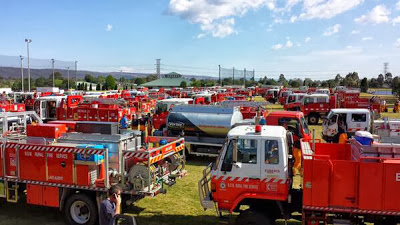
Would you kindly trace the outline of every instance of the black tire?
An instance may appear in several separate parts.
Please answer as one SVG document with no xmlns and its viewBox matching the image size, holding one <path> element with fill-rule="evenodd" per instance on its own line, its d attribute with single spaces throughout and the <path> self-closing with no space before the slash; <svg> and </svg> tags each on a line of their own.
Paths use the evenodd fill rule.
<svg viewBox="0 0 400 225">
<path fill-rule="evenodd" d="M 241 211 L 235 223 L 235 225 L 273 225 L 274 223 L 270 217 L 265 213 L 257 211 L 247 210 L 245 211 Z"/>
<path fill-rule="evenodd" d="M 317 125 L 319 121 L 319 116 L 314 114 L 310 115 L 308 117 L 308 124 L 311 125 Z"/>
<path fill-rule="evenodd" d="M 96 205 L 93 201 L 88 195 L 82 194 L 74 194 L 68 198 L 65 204 L 65 216 L 69 224 L 74 225 L 93 225 L 97 224 L 98 218 L 98 210 Z M 71 210 L 74 206 L 76 208 L 80 208 L 78 203 L 84 203 L 80 210 L 83 210 L 79 213 L 83 212 L 85 216 L 85 214 L 89 213 L 87 221 L 82 223 L 72 216 Z"/>
</svg>

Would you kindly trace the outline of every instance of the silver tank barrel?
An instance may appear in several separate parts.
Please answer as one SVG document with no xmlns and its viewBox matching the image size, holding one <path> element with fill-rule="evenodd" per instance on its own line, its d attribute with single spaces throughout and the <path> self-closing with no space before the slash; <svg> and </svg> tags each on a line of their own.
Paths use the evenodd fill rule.
<svg viewBox="0 0 400 225">
<path fill-rule="evenodd" d="M 167 119 L 167 124 L 168 130 L 176 133 L 183 130 L 185 135 L 194 135 L 220 137 L 225 137 L 229 131 L 235 124 L 243 121 L 243 116 L 238 107 L 211 106 L 199 105 L 180 105 L 172 108 Z"/>
</svg>

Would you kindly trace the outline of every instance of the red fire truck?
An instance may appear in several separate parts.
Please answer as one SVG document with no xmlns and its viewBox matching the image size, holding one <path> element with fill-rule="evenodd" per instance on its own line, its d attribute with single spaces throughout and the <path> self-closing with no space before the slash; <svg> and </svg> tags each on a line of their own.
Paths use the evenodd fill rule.
<svg viewBox="0 0 400 225">
<path fill-rule="evenodd" d="M 308 95 L 304 96 L 301 108 L 301 110 L 304 114 L 304 116 L 308 118 L 308 124 L 310 125 L 314 125 L 318 124 L 320 118 L 324 118 L 329 113 L 331 109 L 335 108 L 339 108 L 339 102 L 336 95 L 331 96 L 324 94 L 310 94 L 312 95 Z"/>
<path fill-rule="evenodd" d="M 302 101 L 304 97 L 307 94 L 303 93 L 292 93 L 287 97 L 286 102 L 284 106 L 284 110 L 291 111 L 301 111 L 301 107 Z"/>
<path fill-rule="evenodd" d="M 69 96 L 66 99 L 61 102 L 57 108 L 56 115 L 57 120 L 64 120 L 87 121 L 118 122 L 122 118 L 124 114 L 127 116 L 128 121 L 131 121 L 136 112 L 136 107 L 129 107 L 125 101 L 121 99 L 117 100 L 113 99 L 103 99 L 101 98 L 83 101 L 82 100 L 82 96 Z"/>
<path fill-rule="evenodd" d="M 287 220 L 291 218 L 302 219 L 302 224 L 308 225 L 317 224 L 363 224 L 368 221 L 377 224 L 395 224 L 400 222 L 400 205 L 398 201 L 400 195 L 398 191 L 400 187 L 400 145 L 386 144 L 361 145 L 358 141 L 353 139 L 347 144 L 337 144 L 323 143 L 319 141 L 303 140 L 301 144 L 303 173 L 292 174 L 293 158 L 293 142 L 290 134 L 283 127 L 275 126 L 238 126 L 231 130 L 215 164 L 210 164 L 203 172 L 203 178 L 198 182 L 201 205 L 205 209 L 211 209 L 216 208 L 218 214 L 240 212 L 235 224 L 274 225 L 277 218 Z"/>
<path fill-rule="evenodd" d="M 0 197 L 14 203 L 24 200 L 29 204 L 57 208 L 65 212 L 65 217 L 70 224 L 76 224 L 91 225 L 98 224 L 98 211 L 100 204 L 107 196 L 107 191 L 111 185 L 118 184 L 123 188 L 122 196 L 123 204 L 148 196 L 154 196 L 165 191 L 162 184 L 174 185 L 176 178 L 184 176 L 185 172 L 182 168 L 184 161 L 184 139 L 161 137 L 148 137 L 145 146 L 143 146 L 140 136 L 133 131 L 108 135 L 85 133 L 66 133 L 66 126 L 62 124 L 38 124 L 26 126 L 26 133 L 11 133 L 2 137 L 0 160 Z M 12 114 L 2 114 L 3 119 Z"/>
</svg>

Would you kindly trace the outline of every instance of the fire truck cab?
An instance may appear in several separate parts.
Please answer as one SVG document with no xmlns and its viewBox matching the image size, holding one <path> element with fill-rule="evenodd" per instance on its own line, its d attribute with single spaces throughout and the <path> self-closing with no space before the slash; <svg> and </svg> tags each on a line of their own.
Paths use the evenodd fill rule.
<svg viewBox="0 0 400 225">
<path fill-rule="evenodd" d="M 284 109 L 290 111 L 300 111 L 301 109 L 301 104 L 302 100 L 306 94 L 304 93 L 293 93 L 289 95 L 286 100 L 286 104 L 284 105 Z"/>
<path fill-rule="evenodd" d="M 67 96 L 46 96 L 42 97 L 39 97 L 39 98 L 35 100 L 34 106 L 34 110 L 39 116 L 42 120 L 53 120 L 57 119 L 57 117 L 56 112 L 58 107 L 60 107 L 61 103 L 65 101 L 67 98 Z"/>
<path fill-rule="evenodd" d="M 264 224 L 271 225 L 275 219 L 281 215 L 279 208 L 288 201 L 289 192 L 290 166 L 290 157 L 292 150 L 293 140 L 290 132 L 286 131 L 285 127 L 277 126 L 244 125 L 236 127 L 230 130 L 227 136 L 227 139 L 217 159 L 215 164 L 206 168 L 210 170 L 211 191 L 209 196 L 207 196 L 207 191 L 203 191 L 205 180 L 200 180 L 199 185 L 199 192 L 202 205 L 204 209 L 217 207 L 220 212 L 224 211 L 230 213 L 239 211 L 240 205 L 247 205 L 251 208 L 240 215 L 236 224 L 252 224 L 239 221 L 248 219 L 246 215 L 251 211 L 264 210 L 270 210 L 269 215 L 263 214 L 258 215 L 254 224 Z"/>
<path fill-rule="evenodd" d="M 269 103 L 275 104 L 278 100 L 279 89 L 269 89 L 267 92 L 266 97 L 266 101 L 271 102 Z"/>
<path fill-rule="evenodd" d="M 346 132 L 349 136 L 353 136 L 356 131 L 369 131 L 371 128 L 371 115 L 369 110 L 365 109 L 332 109 L 324 121 L 322 126 L 323 130 L 322 132 L 322 136 L 325 141 L 332 142 L 337 142 L 340 134 Z"/>
</svg>

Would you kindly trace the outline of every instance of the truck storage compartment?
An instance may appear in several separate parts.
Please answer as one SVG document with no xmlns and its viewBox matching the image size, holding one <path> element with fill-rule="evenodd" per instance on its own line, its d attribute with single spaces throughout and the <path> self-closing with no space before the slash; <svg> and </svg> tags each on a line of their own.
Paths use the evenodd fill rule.
<svg viewBox="0 0 400 225">
<path fill-rule="evenodd" d="M 302 145 L 304 165 L 304 182 L 303 205 L 306 207 L 326 207 L 341 211 L 346 210 L 360 213 L 388 214 L 400 211 L 400 205 L 398 199 L 400 199 L 400 159 L 395 148 L 386 146 L 386 148 L 369 146 L 364 146 L 353 139 L 349 144 L 335 144 L 315 143 L 315 152 L 311 151 L 312 142 L 303 140 Z"/>
<path fill-rule="evenodd" d="M 84 121 L 80 121 L 76 123 L 75 131 L 77 132 L 88 133 L 96 133 L 114 135 L 118 134 L 119 130 L 118 123 L 112 122 L 100 122 Z"/>
</svg>

